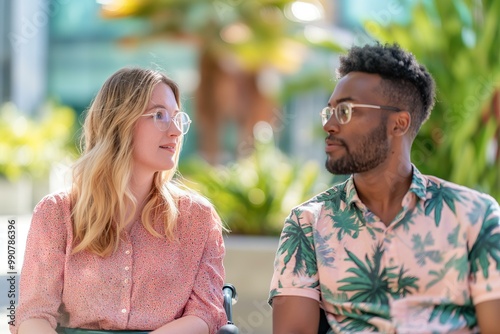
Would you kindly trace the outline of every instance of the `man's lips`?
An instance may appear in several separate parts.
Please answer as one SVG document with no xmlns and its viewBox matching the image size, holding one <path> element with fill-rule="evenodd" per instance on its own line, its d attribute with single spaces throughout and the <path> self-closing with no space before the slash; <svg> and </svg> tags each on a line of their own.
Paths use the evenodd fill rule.
<svg viewBox="0 0 500 334">
<path fill-rule="evenodd" d="M 325 147 L 325 151 L 328 153 L 345 147 L 345 145 L 342 140 L 338 139 L 331 139 L 329 136 L 325 141 L 326 145 Z"/>
</svg>

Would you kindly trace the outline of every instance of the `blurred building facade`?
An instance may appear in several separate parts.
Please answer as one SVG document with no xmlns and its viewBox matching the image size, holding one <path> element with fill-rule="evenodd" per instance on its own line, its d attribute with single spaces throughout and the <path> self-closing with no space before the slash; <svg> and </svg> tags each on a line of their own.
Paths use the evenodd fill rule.
<svg viewBox="0 0 500 334">
<path fill-rule="evenodd" d="M 11 86 L 10 81 L 11 83 L 11 49 L 9 46 L 8 37 L 8 33 L 10 30 L 11 25 L 10 21 L 11 15 L 10 16 L 11 10 L 11 1 L 2 1 L 0 4 L 0 103 L 10 100 L 11 96 L 10 90 Z"/>
<path fill-rule="evenodd" d="M 197 65 L 197 51 L 192 45 L 165 40 L 147 40 L 139 45 L 125 37 L 146 35 L 148 28 L 145 22 L 131 19 L 107 20 L 100 17 L 100 1 L 88 0 L 77 1 L 65 0 L 2 0 L 0 6 L 0 102 L 13 101 L 22 112 L 34 113 L 45 100 L 52 99 L 73 108 L 80 114 L 86 109 L 99 88 L 107 77 L 119 68 L 125 66 L 140 66 L 155 67 L 163 70 L 180 84 L 184 97 L 184 107 L 190 114 L 193 107 L 194 91 L 200 80 Z M 336 55 L 331 53 L 308 51 L 301 70 L 296 74 L 280 79 L 284 82 L 291 77 L 299 81 L 315 72 L 327 73 L 332 79 L 323 88 L 295 92 L 283 101 L 271 119 L 276 138 L 283 150 L 300 157 L 322 159 L 322 150 L 314 153 L 310 150 L 311 143 L 319 140 L 323 137 L 319 120 L 319 112 L 326 102 L 334 86 L 334 69 L 336 65 Z M 318 28 L 344 46 L 369 42 L 369 37 L 362 33 L 360 20 L 370 18 L 387 25 L 388 20 L 402 16 L 391 15 L 390 9 L 401 6 L 397 0 L 386 0 L 383 5 L 364 0 L 349 1 L 343 0 L 323 0 L 324 16 L 319 22 L 311 22 L 311 31 Z M 239 149 L 234 125 L 229 122 L 222 132 L 223 150 L 232 151 Z M 196 152 L 197 134 L 194 130 L 186 143 L 184 155 Z M 224 160 L 230 160 L 235 154 L 228 153 Z"/>
</svg>

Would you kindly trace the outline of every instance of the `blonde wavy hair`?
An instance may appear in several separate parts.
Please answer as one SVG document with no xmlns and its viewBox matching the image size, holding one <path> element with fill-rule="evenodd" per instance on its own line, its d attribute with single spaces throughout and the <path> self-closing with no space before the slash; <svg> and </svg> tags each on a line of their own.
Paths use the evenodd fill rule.
<svg viewBox="0 0 500 334">
<path fill-rule="evenodd" d="M 177 84 L 159 71 L 136 68 L 123 68 L 116 72 L 105 82 L 87 111 L 81 141 L 82 155 L 73 167 L 73 182 L 71 193 L 74 245 L 73 253 L 87 250 L 103 257 L 112 254 L 118 247 L 122 227 L 132 219 L 127 217 L 127 212 L 135 212 L 138 204 L 129 187 L 132 171 L 133 131 L 136 123 L 148 106 L 154 87 L 160 83 L 164 83 L 172 89 L 178 105 L 180 106 L 179 90 Z M 170 170 L 156 173 L 141 216 L 142 223 L 148 232 L 157 237 L 163 237 L 153 227 L 153 220 L 162 217 L 164 221 L 165 237 L 173 240 L 178 214 L 178 199 L 184 191 L 172 180 L 176 172 L 181 146 L 179 145 L 175 154 L 175 166 Z"/>
</svg>

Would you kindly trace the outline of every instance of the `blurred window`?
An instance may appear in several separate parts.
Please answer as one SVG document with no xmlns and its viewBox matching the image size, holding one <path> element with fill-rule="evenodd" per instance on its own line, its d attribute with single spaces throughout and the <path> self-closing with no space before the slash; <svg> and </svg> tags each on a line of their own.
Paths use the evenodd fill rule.
<svg viewBox="0 0 500 334">
<path fill-rule="evenodd" d="M 398 0 L 384 0 L 380 1 L 364 0 L 341 0 L 338 9 L 336 17 L 338 25 L 347 28 L 354 29 L 363 27 L 365 21 L 371 21 L 383 26 L 385 26 L 393 22 L 403 23 L 409 21 L 411 13 L 408 9 L 418 0 L 408 0 L 404 1 Z"/>
<path fill-rule="evenodd" d="M 87 109 L 95 95 L 106 79 L 119 68 L 127 66 L 138 66 L 162 70 L 180 85 L 182 94 L 184 111 L 193 116 L 190 102 L 195 86 L 192 73 L 196 73 L 197 57 L 194 47 L 186 43 L 163 40 L 152 41 L 140 37 L 147 35 L 150 28 L 148 22 L 138 19 L 103 19 L 100 15 L 100 5 L 94 0 L 51 0 L 48 55 L 48 98 L 55 98 L 60 102 L 73 108 L 79 113 Z M 192 152 L 195 144 L 194 131 L 191 131 L 183 149 L 183 155 Z M 135 42 L 129 36 L 139 37 Z"/>
<path fill-rule="evenodd" d="M 100 5 L 93 0 L 70 1 L 52 0 L 51 13 L 51 22 L 49 32 L 48 96 L 55 98 L 81 112 L 86 109 L 98 90 L 107 78 L 118 69 L 125 66 L 140 66 L 161 69 L 178 82 L 184 92 L 182 78 L 187 77 L 186 73 L 192 73 L 192 69 L 196 66 L 196 54 L 191 46 L 181 43 L 170 43 L 164 40 L 160 42 L 147 41 L 144 37 L 149 30 L 149 24 L 143 20 L 135 19 L 104 19 L 100 17 Z M 139 37 L 140 43 L 136 41 L 131 41 L 130 36 Z"/>
<path fill-rule="evenodd" d="M 11 96 L 10 90 L 11 80 L 11 49 L 9 40 L 8 35 L 11 29 L 11 23 L 10 19 L 11 15 L 11 0 L 7 0 L 5 1 L 0 1 L 0 104 L 10 100 Z"/>
</svg>

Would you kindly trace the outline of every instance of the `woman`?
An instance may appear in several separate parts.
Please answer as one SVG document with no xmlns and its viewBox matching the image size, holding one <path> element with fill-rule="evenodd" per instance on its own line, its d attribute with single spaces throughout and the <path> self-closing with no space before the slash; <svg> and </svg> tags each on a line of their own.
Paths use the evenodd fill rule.
<svg viewBox="0 0 500 334">
<path fill-rule="evenodd" d="M 154 333 L 215 333 L 226 321 L 221 294 L 224 277 L 223 261 L 224 249 L 220 219 L 207 201 L 174 183 L 173 179 L 178 162 L 183 136 L 188 130 L 191 122 L 188 115 L 179 110 L 180 101 L 178 86 L 163 74 L 152 70 L 124 68 L 118 71 L 105 82 L 88 111 L 84 125 L 84 152 L 73 168 L 73 184 L 69 193 L 58 193 L 47 196 L 35 208 L 28 238 L 23 269 L 20 282 L 20 300 L 16 316 L 16 326 L 11 326 L 11 332 L 21 334 L 54 334 L 58 325 L 63 333 L 87 333 L 70 328 L 94 330 L 139 330 Z"/>
</svg>

